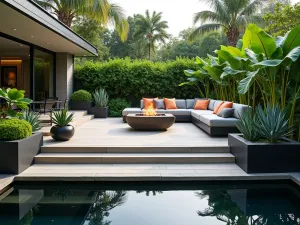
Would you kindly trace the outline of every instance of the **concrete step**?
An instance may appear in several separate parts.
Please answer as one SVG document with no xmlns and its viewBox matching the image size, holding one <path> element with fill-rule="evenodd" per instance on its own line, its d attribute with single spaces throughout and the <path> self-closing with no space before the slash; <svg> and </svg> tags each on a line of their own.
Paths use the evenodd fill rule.
<svg viewBox="0 0 300 225">
<path fill-rule="evenodd" d="M 154 154 L 146 153 L 140 154 L 128 153 L 124 154 L 114 153 L 41 153 L 35 157 L 35 164 L 135 164 L 140 163 L 173 164 L 186 164 L 193 163 L 197 164 L 206 163 L 235 163 L 235 158 L 232 154 L 228 153 L 184 153 Z"/>
<path fill-rule="evenodd" d="M 71 126 L 72 124 L 75 128 L 80 126 L 85 123 L 93 119 L 94 117 L 94 115 L 85 115 L 79 118 L 75 118 L 73 121 L 72 123 L 71 121 Z"/>
<path fill-rule="evenodd" d="M 123 146 L 117 147 L 109 147 L 93 145 L 85 145 L 79 146 L 78 144 L 74 145 L 70 143 L 65 146 L 56 146 L 54 145 L 42 146 L 41 151 L 43 153 L 229 153 L 230 151 L 229 146 L 214 146 L 192 147 L 183 147 L 185 146 L 180 147 L 176 146 L 158 147 L 153 146 L 149 147 L 129 147 Z"/>
</svg>

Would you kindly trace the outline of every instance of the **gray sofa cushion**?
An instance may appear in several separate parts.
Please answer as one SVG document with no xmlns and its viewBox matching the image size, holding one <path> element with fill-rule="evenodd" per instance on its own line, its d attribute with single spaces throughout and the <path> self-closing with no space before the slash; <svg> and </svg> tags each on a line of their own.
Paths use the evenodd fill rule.
<svg viewBox="0 0 300 225">
<path fill-rule="evenodd" d="M 215 100 L 213 111 L 219 104 L 220 103 L 225 101 L 223 101 L 219 100 Z"/>
<path fill-rule="evenodd" d="M 143 111 L 139 108 L 125 108 L 122 113 L 123 116 L 125 116 L 129 114 L 143 113 L 141 112 Z"/>
<path fill-rule="evenodd" d="M 180 109 L 186 109 L 187 108 L 186 105 L 186 100 L 184 99 L 175 99 L 177 108 Z"/>
<path fill-rule="evenodd" d="M 140 108 L 143 109 L 144 107 L 144 103 L 142 99 L 140 102 Z"/>
<path fill-rule="evenodd" d="M 210 115 L 200 115 L 200 121 L 207 125 L 211 127 L 236 127 L 236 122 L 237 124 L 238 119 L 232 117 L 230 118 L 223 118 L 218 116 L 214 114 Z"/>
<path fill-rule="evenodd" d="M 200 115 L 212 115 L 213 113 L 213 111 L 207 110 L 192 110 L 191 112 L 191 116 L 199 120 L 200 120 Z"/>
<path fill-rule="evenodd" d="M 225 118 L 228 118 L 233 117 L 234 109 L 232 108 L 224 108 L 226 109 L 222 109 L 219 113 L 218 111 L 217 116 Z"/>
<path fill-rule="evenodd" d="M 154 102 L 156 109 L 165 109 L 165 104 L 163 99 L 154 99 Z"/>
<path fill-rule="evenodd" d="M 190 116 L 191 114 L 192 109 L 169 109 L 171 110 L 166 110 L 166 113 L 171 114 L 175 116 Z"/>
<path fill-rule="evenodd" d="M 216 100 L 210 99 L 210 103 L 209 104 L 208 109 L 213 111 L 214 109 L 214 105 Z"/>
<path fill-rule="evenodd" d="M 157 109 L 156 112 L 161 114 L 165 114 L 166 112 L 166 110 L 162 109 Z"/>
<path fill-rule="evenodd" d="M 194 109 L 195 100 L 193 99 L 187 99 L 186 102 L 187 109 Z"/>
<path fill-rule="evenodd" d="M 250 106 L 241 104 L 234 103 L 232 108 L 234 109 L 234 117 L 240 119 L 240 117 L 242 117 L 247 111 L 253 109 Z"/>
</svg>

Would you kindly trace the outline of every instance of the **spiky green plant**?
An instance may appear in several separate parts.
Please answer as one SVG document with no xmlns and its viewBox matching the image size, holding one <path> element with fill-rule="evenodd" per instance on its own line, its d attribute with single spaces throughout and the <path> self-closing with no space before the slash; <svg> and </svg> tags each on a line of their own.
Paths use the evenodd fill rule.
<svg viewBox="0 0 300 225">
<path fill-rule="evenodd" d="M 109 97 L 105 89 L 104 88 L 100 88 L 94 91 L 93 96 L 96 107 L 106 107 L 108 103 Z"/>
<path fill-rule="evenodd" d="M 69 125 L 70 121 L 71 123 L 74 117 L 74 113 L 69 113 L 67 109 L 63 109 L 58 111 L 53 111 L 51 116 L 54 124 L 57 126 L 62 127 Z"/>
<path fill-rule="evenodd" d="M 289 122 L 287 118 L 286 117 L 286 111 L 281 109 L 279 105 L 271 106 L 269 103 L 265 109 L 260 105 L 257 107 L 256 111 L 258 122 L 259 123 L 255 123 L 256 128 L 259 132 L 262 139 L 266 139 L 267 140 L 271 143 L 275 143 L 280 141 L 282 138 L 287 137 L 292 134 L 291 133 L 291 129 L 289 126 Z"/>
<path fill-rule="evenodd" d="M 236 124 L 237 127 L 243 135 L 244 138 L 249 141 L 254 142 L 259 140 L 261 136 L 255 125 L 258 121 L 256 114 L 252 115 L 251 110 L 248 110 L 240 119 Z"/>
<path fill-rule="evenodd" d="M 30 123 L 32 127 L 32 131 L 35 132 L 41 129 L 42 127 L 40 120 L 40 116 L 38 112 L 36 112 L 29 110 L 23 110 L 22 113 L 21 119 L 22 119 Z"/>
</svg>

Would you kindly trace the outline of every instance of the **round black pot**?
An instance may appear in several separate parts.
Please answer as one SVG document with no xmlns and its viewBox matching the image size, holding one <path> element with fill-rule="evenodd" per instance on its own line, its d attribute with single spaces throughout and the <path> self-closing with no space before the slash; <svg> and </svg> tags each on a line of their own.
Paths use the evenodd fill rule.
<svg viewBox="0 0 300 225">
<path fill-rule="evenodd" d="M 53 126 L 50 131 L 51 136 L 54 140 L 59 141 L 66 141 L 70 140 L 73 136 L 75 132 L 75 130 L 73 126 L 71 125 L 70 125 L 63 127 Z"/>
</svg>

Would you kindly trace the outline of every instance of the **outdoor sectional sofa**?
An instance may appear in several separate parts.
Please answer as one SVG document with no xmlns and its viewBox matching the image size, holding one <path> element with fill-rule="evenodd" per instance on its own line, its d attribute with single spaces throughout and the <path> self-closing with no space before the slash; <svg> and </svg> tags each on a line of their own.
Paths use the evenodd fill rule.
<svg viewBox="0 0 300 225">
<path fill-rule="evenodd" d="M 234 103 L 233 104 L 234 113 L 232 117 L 226 118 L 220 117 L 213 113 L 213 111 L 221 101 L 211 99 L 207 110 L 194 110 L 194 106 L 197 99 L 176 99 L 176 103 L 177 109 L 172 109 L 168 110 L 164 109 L 157 109 L 157 113 L 163 113 L 173 114 L 176 118 L 176 122 L 191 122 L 212 136 L 226 136 L 230 133 L 240 133 L 236 126 L 236 122 L 243 116 L 246 111 L 250 109 L 250 106 Z M 128 108 L 124 109 L 122 114 L 124 122 L 126 122 L 126 116 L 129 114 L 137 114 L 143 112 L 144 104 L 142 99 L 140 108 Z"/>
</svg>

